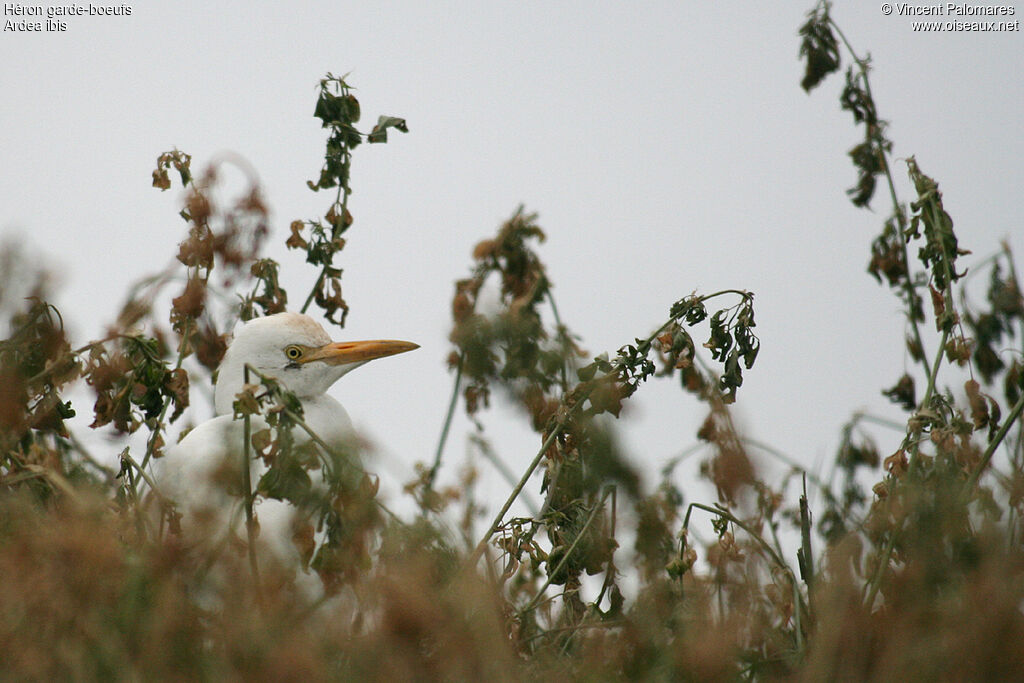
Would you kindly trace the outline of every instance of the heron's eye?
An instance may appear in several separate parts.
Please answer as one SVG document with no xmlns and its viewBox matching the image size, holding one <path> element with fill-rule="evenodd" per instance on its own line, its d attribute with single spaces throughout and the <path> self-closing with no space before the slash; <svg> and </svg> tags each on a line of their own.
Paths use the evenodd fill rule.
<svg viewBox="0 0 1024 683">
<path fill-rule="evenodd" d="M 285 352 L 286 356 L 291 360 L 295 361 L 302 357 L 303 353 L 302 349 L 298 346 L 294 345 L 289 345 L 291 346 L 286 347 Z"/>
</svg>

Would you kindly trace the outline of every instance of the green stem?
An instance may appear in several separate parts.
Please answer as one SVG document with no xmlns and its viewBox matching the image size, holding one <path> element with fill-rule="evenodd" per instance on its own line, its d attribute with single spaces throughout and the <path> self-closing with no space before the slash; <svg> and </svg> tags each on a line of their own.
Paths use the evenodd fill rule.
<svg viewBox="0 0 1024 683">
<path fill-rule="evenodd" d="M 112 484 L 116 480 L 117 472 L 99 462 L 91 453 L 87 447 L 78 439 L 72 430 L 68 429 L 68 440 L 74 449 L 83 459 L 85 463 L 96 469 L 103 474 L 104 478 L 108 484 Z"/>
<path fill-rule="evenodd" d="M 586 396 L 582 396 L 577 402 L 555 426 L 548 435 L 538 452 L 505 502 L 486 532 L 474 550 L 467 562 L 468 567 L 475 566 L 484 552 L 490 539 L 499 527 L 505 514 L 519 495 L 555 440 L 567 423 L 569 419 L 582 405 L 586 401 Z"/>
<path fill-rule="evenodd" d="M 489 540 L 499 527 L 505 514 L 519 495 L 527 482 L 541 462 L 550 446 L 575 412 L 580 409 L 589 397 L 589 391 L 578 397 L 575 403 L 557 423 L 548 435 L 540 449 L 494 519 L 488 530 L 478 544 L 467 562 L 467 566 L 475 566 L 483 554 Z M 670 318 L 644 340 L 638 343 L 637 348 L 641 353 L 646 354 L 649 350 L 652 343 L 664 330 L 673 324 L 675 320 Z M 745 300 L 750 299 L 752 295 L 747 291 L 732 289 L 725 289 L 717 292 L 699 297 L 700 303 L 721 295 L 732 293 L 740 296 Z M 617 366 L 613 373 L 619 371 Z"/>
<path fill-rule="evenodd" d="M 244 440 L 242 452 L 242 471 L 246 525 L 248 544 L 248 555 L 254 582 L 258 595 L 261 583 L 255 548 L 256 532 L 253 513 L 253 496 L 250 465 L 251 419 L 249 412 L 243 416 L 243 430 Z M 250 370 L 247 363 L 244 368 L 244 382 L 248 385 L 250 381 L 249 374 Z"/>
<path fill-rule="evenodd" d="M 465 356 L 464 352 L 459 355 L 458 364 L 451 395 L 446 415 L 435 453 L 434 461 L 428 474 L 426 485 L 426 490 L 432 490 L 441 464 L 443 453 L 449 433 L 458 400 Z"/>
<path fill-rule="evenodd" d="M 156 425 L 152 431 L 147 442 L 147 448 L 141 464 L 142 468 L 146 467 L 155 451 L 156 441 L 170 405 L 172 397 L 168 395 L 164 399 Z M 190 319 L 186 319 L 181 339 L 179 343 L 178 354 L 175 366 L 175 370 L 179 370 L 182 366 L 185 354 L 184 351 L 187 341 Z"/>
<path fill-rule="evenodd" d="M 882 417 L 860 411 L 854 414 L 852 424 L 861 421 L 867 421 L 893 430 L 899 432 L 905 431 L 905 424 L 901 423 Z"/>
<path fill-rule="evenodd" d="M 872 578 L 866 588 L 867 594 L 862 603 L 870 609 L 880 588 L 881 581 L 883 572 L 888 565 L 896 542 L 896 535 L 895 530 L 891 532 Z"/>
<path fill-rule="evenodd" d="M 935 386 L 949 332 L 944 330 L 941 339 L 938 351 L 927 376 L 928 382 L 925 394 L 919 405 L 918 414 L 928 406 L 935 390 Z M 908 435 L 911 452 L 908 469 L 908 473 L 916 471 L 920 446 L 920 436 L 924 426 L 921 420 L 916 420 L 912 433 Z"/>
<path fill-rule="evenodd" d="M 909 267 L 910 261 L 907 241 L 904 232 L 906 225 L 906 218 L 898 199 L 889 161 L 884 148 L 878 144 L 879 158 L 887 184 L 895 215 L 899 223 L 897 234 L 903 259 L 907 272 L 902 282 L 907 298 L 907 318 L 911 326 L 915 344 L 921 351 L 922 362 L 927 372 L 926 353 L 918 323 L 913 314 L 912 303 L 916 295 L 910 276 Z M 874 100 L 868 76 L 867 62 L 859 57 L 841 29 L 830 17 L 829 24 L 840 37 L 847 50 L 856 63 L 865 87 L 865 92 L 873 105 Z"/>
<path fill-rule="evenodd" d="M 560 366 L 562 392 L 566 394 L 569 390 L 569 371 L 576 368 L 573 361 L 572 344 L 568 337 L 566 328 L 562 321 L 554 298 L 551 292 L 551 283 L 544 276 L 545 291 L 545 295 L 551 308 L 556 327 L 557 334 L 561 341 L 563 356 L 563 361 Z"/>
<path fill-rule="evenodd" d="M 77 349 L 71 350 L 64 358 L 76 357 L 96 347 L 118 338 L 132 338 L 128 335 L 118 334 L 114 334 L 101 339 L 90 342 Z M 32 386 L 50 375 L 58 371 L 65 371 L 69 366 L 64 362 L 57 362 L 50 365 L 32 377 L 25 381 L 26 386 Z"/>
<path fill-rule="evenodd" d="M 341 232 L 340 226 L 344 226 L 347 212 L 347 206 L 349 191 L 348 187 L 339 183 L 334 205 L 341 203 L 341 216 L 339 217 L 340 223 L 336 223 L 332 228 L 332 242 L 340 236 Z M 320 288 L 325 277 L 329 265 L 323 265 L 314 285 L 300 310 L 301 314 L 306 312 L 316 293 Z M 349 170 L 351 163 L 351 156 L 347 147 L 341 152 L 346 159 L 344 166 Z M 333 263 L 333 252 L 330 259 Z"/>
<path fill-rule="evenodd" d="M 593 622 L 587 622 L 564 627 L 552 628 L 534 634 L 522 641 L 523 646 L 541 638 L 567 632 L 575 632 L 583 629 L 594 628 L 605 628 L 610 629 L 617 628 L 626 624 L 626 620 L 620 620 L 616 619 Z"/>
<path fill-rule="evenodd" d="M 282 403 L 278 402 L 284 414 L 307 434 L 311 440 L 317 444 L 322 450 L 319 454 L 322 465 L 328 470 L 332 467 L 334 462 L 340 462 L 360 473 L 366 475 L 367 471 L 355 463 L 349 457 L 344 457 L 328 444 L 298 415 L 286 407 Z M 375 499 L 375 504 L 396 522 L 403 525 L 405 524 L 398 515 L 391 510 L 383 503 Z M 253 368 L 247 364 L 246 369 L 257 375 L 262 380 L 271 379 Z M 332 461 L 328 456 L 334 457 Z"/>
<path fill-rule="evenodd" d="M 491 463 L 506 482 L 510 485 L 514 486 L 516 482 L 515 476 L 512 470 L 493 451 L 484 439 L 476 437 L 471 437 L 472 441 L 477 447 L 481 456 Z M 526 506 L 535 520 L 539 515 L 539 510 L 534 500 L 524 492 L 521 495 Z M 554 481 L 549 486 L 554 488 Z"/>
<path fill-rule="evenodd" d="M 130 455 L 126 447 L 119 456 L 132 467 L 127 471 L 131 495 L 133 502 L 132 508 L 135 516 L 136 527 L 140 534 L 144 531 L 155 537 L 148 518 L 142 511 L 137 490 L 136 481 L 131 468 L 138 472 L 150 487 L 162 505 L 167 501 L 160 493 L 153 481 Z"/>
<path fill-rule="evenodd" d="M 747 533 L 768 555 L 775 564 L 781 569 L 788 579 L 794 592 L 794 615 L 795 635 L 798 649 L 803 649 L 802 614 L 806 609 L 796 577 L 790 568 L 768 542 L 743 522 L 724 509 L 697 503 L 691 503 L 688 507 L 683 523 L 683 528 L 687 530 L 692 510 L 696 508 L 710 513 L 727 520 Z"/>
<path fill-rule="evenodd" d="M 616 538 L 617 524 L 617 488 L 613 485 L 611 488 L 611 512 L 610 527 L 611 537 L 614 542 L 612 546 L 611 555 L 605 570 L 605 577 L 598 595 L 593 604 L 599 606 L 607 590 L 611 587 L 614 582 L 615 574 L 614 556 L 615 550 L 618 546 Z"/>
<path fill-rule="evenodd" d="M 161 493 L 155 482 L 148 473 L 144 470 L 142 466 L 134 460 L 126 450 L 119 456 L 136 470 L 160 501 L 167 501 L 166 497 Z"/>
<path fill-rule="evenodd" d="M 1001 244 L 1003 253 L 1008 264 L 1009 270 L 1015 286 L 1017 298 L 1021 297 L 1021 293 L 1020 289 L 1021 283 L 1014 262 L 1013 254 L 1007 241 L 1005 241 Z M 1020 320 L 1020 331 L 1022 342 L 1024 344 L 1024 316 Z"/>
<path fill-rule="evenodd" d="M 828 486 L 818 477 L 814 474 L 809 472 L 801 465 L 781 451 L 769 445 L 755 439 L 743 437 L 739 437 L 739 441 L 744 444 L 752 446 L 763 451 L 791 468 L 795 471 L 799 472 L 828 497 L 834 499 Z"/>
<path fill-rule="evenodd" d="M 945 351 L 945 347 L 949 337 L 949 329 L 943 329 L 941 338 L 936 356 L 928 375 L 928 384 L 925 395 L 920 404 L 919 410 L 927 408 L 934 392 L 938 374 Z M 952 290 L 953 275 L 949 265 L 949 259 L 955 255 L 946 254 L 944 236 L 940 232 L 937 236 L 943 255 L 941 264 L 945 275 L 945 291 L 943 295 L 948 305 L 954 307 L 954 300 Z M 924 426 L 919 420 L 914 430 L 911 448 L 911 456 L 909 466 L 911 472 L 915 470 L 918 459 L 920 438 L 918 438 Z M 930 208 L 935 232 L 940 231 L 942 217 L 935 202 L 930 202 Z"/>
<path fill-rule="evenodd" d="M 1020 417 L 1024 407 L 1024 395 L 1022 395 L 1015 404 L 1004 422 L 986 448 L 978 465 L 972 473 L 966 483 L 964 489 L 964 497 L 969 496 L 973 490 L 993 456 L 996 449 L 1003 440 L 1011 427 Z"/>
<path fill-rule="evenodd" d="M 792 581 L 795 581 L 795 577 L 789 567 L 769 544 L 743 522 L 724 509 L 709 506 L 699 503 L 691 503 L 688 507 L 683 524 L 684 528 L 688 527 L 689 520 L 692 509 L 695 508 L 705 511 L 723 518 L 732 523 L 743 530 L 761 546 L 768 554 L 774 563 L 785 572 Z"/>
<path fill-rule="evenodd" d="M 808 596 L 810 600 L 815 574 L 814 567 L 814 561 L 811 543 L 811 518 L 807 495 L 807 478 L 806 473 L 803 478 L 803 491 L 800 499 L 801 543 L 802 562 L 801 567 L 802 573 L 806 569 L 806 576 L 802 576 L 808 589 Z"/>
<path fill-rule="evenodd" d="M 602 510 L 605 502 L 613 489 L 611 487 L 607 487 L 599 502 L 595 505 L 586 521 L 554 570 L 550 572 L 548 578 L 528 604 L 519 612 L 521 616 L 534 608 L 552 582 L 555 576 L 559 574 L 565 566 L 579 543 L 597 516 L 598 512 Z"/>
</svg>

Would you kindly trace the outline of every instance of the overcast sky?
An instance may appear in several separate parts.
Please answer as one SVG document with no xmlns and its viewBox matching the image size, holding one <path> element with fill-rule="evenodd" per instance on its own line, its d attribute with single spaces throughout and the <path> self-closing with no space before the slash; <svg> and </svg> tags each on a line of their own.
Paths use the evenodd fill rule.
<svg viewBox="0 0 1024 683">
<path fill-rule="evenodd" d="M 300 305 L 314 274 L 282 246 L 291 220 L 320 216 L 334 198 L 305 188 L 319 170 L 325 135 L 312 115 L 319 77 L 350 72 L 369 129 L 379 113 L 406 117 L 411 133 L 355 150 L 350 205 L 355 221 L 340 259 L 350 322 L 335 338 L 399 338 L 417 341 L 422 350 L 372 364 L 345 377 L 332 391 L 383 454 L 380 469 L 390 484 L 411 477 L 411 462 L 431 459 L 452 383 L 445 368 L 452 282 L 468 272 L 471 249 L 521 203 L 538 214 L 550 240 L 541 247 L 562 316 L 592 353 L 613 350 L 661 324 L 671 303 L 685 294 L 737 287 L 753 291 L 762 350 L 740 393 L 735 413 L 750 434 L 809 464 L 833 454 L 841 426 L 857 408 L 899 418 L 879 392 L 904 372 L 903 327 L 896 298 L 865 273 L 869 245 L 891 208 L 880 193 L 869 212 L 852 207 L 844 192 L 856 179 L 846 153 L 862 136 L 837 103 L 841 74 L 810 96 L 801 91 L 798 30 L 812 1 L 780 3 L 660 2 L 524 2 L 134 3 L 131 16 L 66 18 L 66 31 L 0 35 L 0 232 L 23 241 L 60 275 L 56 298 L 77 345 L 99 335 L 116 313 L 129 283 L 168 264 L 187 228 L 177 215 L 182 192 L 153 190 L 150 177 L 157 155 L 174 147 L 191 153 L 197 169 L 225 149 L 243 156 L 258 171 L 274 220 L 269 255 L 282 261 L 293 304 Z M 838 2 L 832 13 L 856 48 L 874 59 L 873 90 L 899 159 L 915 154 L 923 171 L 938 180 L 970 264 L 990 255 L 1005 237 L 1024 254 L 1019 205 L 1024 167 L 1024 38 L 1014 33 L 916 33 L 908 17 L 885 16 L 876 2 Z M 651 381 L 625 412 L 625 440 L 651 482 L 663 462 L 691 444 L 705 412 L 671 381 Z M 520 472 L 539 445 L 514 411 L 500 409 L 484 419 L 502 456 Z M 458 419 L 448 451 L 448 480 L 464 458 L 468 422 Z M 911 200 L 903 162 L 894 164 L 903 200 Z"/>
</svg>

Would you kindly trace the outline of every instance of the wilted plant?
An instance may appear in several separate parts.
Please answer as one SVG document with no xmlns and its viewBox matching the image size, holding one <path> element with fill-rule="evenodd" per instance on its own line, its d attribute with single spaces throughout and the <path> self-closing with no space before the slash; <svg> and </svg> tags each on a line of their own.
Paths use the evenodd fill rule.
<svg viewBox="0 0 1024 683">
<path fill-rule="evenodd" d="M 870 61 L 857 55 L 821 1 L 800 30 L 808 93 L 849 60 L 841 102 L 865 136 L 850 152 L 858 177 L 848 194 L 855 206 L 868 207 L 882 180 L 893 208 L 870 247 L 868 273 L 895 291 L 905 310 L 908 369 L 883 393 L 907 413 L 905 423 L 859 412 L 844 427 L 832 476 L 804 471 L 793 459 L 740 433 L 729 411 L 759 352 L 752 293 L 739 288 L 679 297 L 656 329 L 592 358 L 560 315 L 539 247 L 545 233 L 522 207 L 473 250 L 469 275 L 455 282 L 449 364 L 454 376 L 449 409 L 435 450 L 406 488 L 420 507 L 415 519 L 399 519 L 377 499 L 377 482 L 352 453 L 339 453 L 306 424 L 301 404 L 282 384 L 250 367 L 232 410 L 245 427 L 241 460 L 217 479 L 242 502 L 246 533 L 226 533 L 223 542 L 195 548 L 182 541 L 175 502 L 164 497 L 151 471 L 173 438 L 168 428 L 189 408 L 190 384 L 209 383 L 227 347 L 226 331 L 236 322 L 286 309 L 277 262 L 263 254 L 269 232 L 265 200 L 244 163 L 228 158 L 194 177 L 189 154 L 176 150 L 159 155 L 152 184 L 165 191 L 180 179 L 187 230 L 174 267 L 136 285 L 105 338 L 74 348 L 40 278 L 25 303 L 0 299 L 10 330 L 0 347 L 0 631 L 7 648 L 0 670 L 10 678 L 136 679 L 140 677 L 487 680 L 542 678 L 654 680 L 789 679 L 1009 679 L 1024 671 L 1017 641 L 1023 635 L 1021 521 L 1024 516 L 1024 353 L 1005 348 L 1024 339 L 1024 303 L 1010 246 L 969 270 L 938 186 L 911 156 L 905 164 L 913 201 L 900 203 L 886 128 L 870 89 Z M 353 223 L 348 207 L 352 153 L 362 142 L 386 142 L 388 130 L 408 131 L 404 119 L 383 116 L 369 133 L 359 132 L 360 106 L 346 80 L 328 74 L 320 83 L 314 115 L 328 132 L 323 164 L 311 190 L 336 190 L 323 218 L 292 221 L 285 247 L 303 250 L 316 275 L 300 310 L 316 305 L 327 319 L 342 326 L 348 313 L 337 260 Z M 706 454 L 700 471 L 717 491 L 717 501 L 688 502 L 673 476 L 680 457 L 665 464 L 657 488 L 647 491 L 614 432 L 624 404 L 651 377 L 674 378 L 708 412 L 688 453 Z M 472 442 L 501 468 L 476 417 L 498 399 L 521 406 L 538 448 L 524 472 L 506 472 L 512 490 L 481 531 L 471 466 L 451 486 L 438 487 L 453 416 L 460 404 L 479 429 Z M 287 501 L 304 513 L 293 537 L 303 568 L 285 567 L 260 554 L 252 508 L 261 497 Z M 81 378 L 95 393 L 92 427 L 117 434 L 119 471 L 112 471 L 73 435 L 75 411 L 67 397 Z M 232 203 L 218 198 L 220 170 L 228 163 L 242 170 L 250 184 Z M 764 452 L 789 467 L 780 482 L 767 481 L 755 465 L 754 452 Z M 322 579 L 324 598 L 312 601 L 297 586 L 295 572 L 308 567 Z M 540 470 L 539 505 L 527 516 L 508 516 Z M 984 306 L 972 305 L 965 286 L 974 274 L 988 272 Z M 458 536 L 450 531 L 453 501 L 464 505 Z M 158 315 L 160 292 L 173 287 L 166 321 Z M 254 482 L 246 465 L 258 458 L 267 472 Z M 897 439 L 871 431 L 878 424 L 897 429 Z M 484 291 L 496 291 L 496 304 L 484 306 Z"/>
</svg>

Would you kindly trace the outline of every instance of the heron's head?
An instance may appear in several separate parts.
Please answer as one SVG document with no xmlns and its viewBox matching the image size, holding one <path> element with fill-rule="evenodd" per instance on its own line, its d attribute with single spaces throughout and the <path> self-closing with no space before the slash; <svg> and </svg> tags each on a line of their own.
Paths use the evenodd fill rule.
<svg viewBox="0 0 1024 683">
<path fill-rule="evenodd" d="M 381 340 L 347 342 L 333 342 L 320 324 L 308 316 L 297 313 L 280 313 L 250 320 L 237 332 L 219 368 L 215 391 L 216 414 L 230 414 L 235 397 L 244 384 L 244 368 L 246 363 L 259 372 L 280 381 L 300 399 L 321 396 L 337 380 L 350 371 L 374 359 L 405 352 L 418 348 L 417 344 L 405 341 Z M 250 382 L 258 382 L 257 377 L 250 377 Z"/>
</svg>

